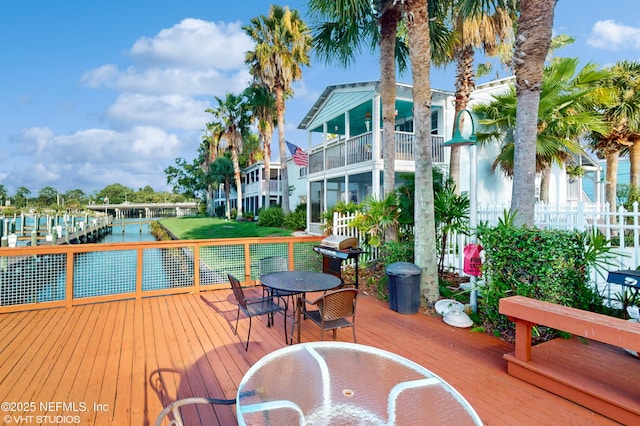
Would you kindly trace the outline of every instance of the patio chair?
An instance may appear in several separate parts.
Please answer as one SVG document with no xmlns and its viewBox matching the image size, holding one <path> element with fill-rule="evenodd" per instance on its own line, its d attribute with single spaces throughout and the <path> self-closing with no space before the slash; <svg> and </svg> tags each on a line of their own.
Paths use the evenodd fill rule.
<svg viewBox="0 0 640 426">
<path fill-rule="evenodd" d="M 223 399 L 199 397 L 192 397 L 174 401 L 162 410 L 156 419 L 155 426 L 161 426 L 165 418 L 171 412 L 174 419 L 170 421 L 170 425 L 180 426 L 184 426 L 184 421 L 183 421 L 180 408 L 184 406 L 196 404 L 209 404 L 230 405 L 234 405 L 237 401 L 234 399 Z"/>
<path fill-rule="evenodd" d="M 252 322 L 252 318 L 255 316 L 268 315 L 268 321 L 267 326 L 270 327 L 273 322 L 273 313 L 280 311 L 285 311 L 284 320 L 285 341 L 288 345 L 287 328 L 286 321 L 287 317 L 286 313 L 287 307 L 287 303 L 285 299 L 279 296 L 272 296 L 253 298 L 247 298 L 244 293 L 239 280 L 228 273 L 228 275 L 238 307 L 235 327 L 232 329 L 237 336 L 237 327 L 241 310 L 249 319 L 249 327 L 245 349 L 247 352 L 248 348 Z M 274 302 L 274 298 L 278 298 L 282 301 L 282 305 Z"/>
<path fill-rule="evenodd" d="M 354 343 L 356 343 L 355 318 L 358 290 L 354 288 L 344 288 L 327 292 L 313 301 L 304 301 L 312 306 L 317 306 L 317 310 L 306 310 L 306 316 L 321 328 L 321 340 L 324 340 L 324 332 L 327 330 L 333 330 L 333 339 L 336 340 L 338 328 L 352 327 Z"/>
</svg>

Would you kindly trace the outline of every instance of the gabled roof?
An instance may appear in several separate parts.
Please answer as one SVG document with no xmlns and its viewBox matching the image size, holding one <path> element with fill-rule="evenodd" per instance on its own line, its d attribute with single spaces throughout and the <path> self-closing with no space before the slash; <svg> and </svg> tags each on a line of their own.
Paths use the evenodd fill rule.
<svg viewBox="0 0 640 426">
<path fill-rule="evenodd" d="M 380 81 L 369 81 L 327 86 L 298 126 L 298 129 L 307 130 L 313 129 L 353 108 L 354 108 L 373 98 L 376 94 L 380 92 Z M 412 85 L 403 83 L 396 82 L 396 98 L 406 100 L 412 102 Z M 431 92 L 435 94 L 453 95 L 453 93 L 435 89 Z"/>
</svg>

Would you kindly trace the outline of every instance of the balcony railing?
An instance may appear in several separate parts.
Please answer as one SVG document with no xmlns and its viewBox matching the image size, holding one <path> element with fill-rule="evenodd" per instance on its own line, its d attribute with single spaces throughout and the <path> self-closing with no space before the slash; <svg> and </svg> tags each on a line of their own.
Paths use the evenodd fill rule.
<svg viewBox="0 0 640 426">
<path fill-rule="evenodd" d="M 228 286 L 227 273 L 232 274 L 246 283 L 252 283 L 259 278 L 259 260 L 267 256 L 280 255 L 288 258 L 290 269 L 321 271 L 322 259 L 312 250 L 322 237 L 275 237 L 257 239 L 247 238 L 204 240 L 192 240 L 126 243 L 0 248 L 0 313 L 59 307 L 70 307 L 75 305 L 209 290 Z"/>
<path fill-rule="evenodd" d="M 326 148 L 320 147 L 314 152 L 311 153 L 309 159 L 309 173 L 315 173 L 351 165 L 354 165 L 374 160 L 375 159 L 384 159 L 383 145 L 381 148 L 381 158 L 374 158 L 372 131 L 349 139 L 345 142 L 341 141 L 328 146 Z M 415 137 L 413 133 L 405 132 L 395 132 L 396 144 L 396 160 L 403 161 L 414 161 L 415 149 Z M 432 158 L 434 163 L 445 163 L 444 136 L 431 136 L 432 144 Z M 382 141 L 382 132 L 380 138 Z"/>
<path fill-rule="evenodd" d="M 254 182 L 247 184 L 243 186 L 243 195 L 250 196 L 260 195 L 266 193 L 266 189 L 267 181 L 262 181 L 260 182 Z M 275 180 L 271 180 L 268 184 L 270 185 L 269 189 L 271 194 L 275 194 L 275 193 L 280 191 L 281 185 L 279 181 Z"/>
</svg>

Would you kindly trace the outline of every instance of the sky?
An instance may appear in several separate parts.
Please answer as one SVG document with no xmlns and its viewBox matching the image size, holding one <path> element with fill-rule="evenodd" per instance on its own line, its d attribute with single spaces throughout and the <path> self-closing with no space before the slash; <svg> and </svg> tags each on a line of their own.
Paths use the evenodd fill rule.
<svg viewBox="0 0 640 426">
<path fill-rule="evenodd" d="M 28 188 L 34 196 L 47 185 L 62 193 L 77 188 L 90 195 L 116 182 L 137 190 L 148 185 L 157 191 L 170 190 L 163 171 L 179 157 L 191 162 L 196 156 L 206 125 L 213 117 L 204 110 L 215 106 L 214 97 L 242 91 L 250 79 L 243 55 L 254 46 L 242 29 L 254 17 L 268 14 L 270 1 L 246 0 L 231 2 L 216 0 L 3 0 L 0 4 L 0 51 L 2 55 L 0 70 L 0 182 L 11 196 L 21 186 Z M 558 52 L 557 56 L 579 57 L 581 65 L 591 62 L 603 66 L 611 65 L 620 60 L 640 60 L 640 13 L 635 0 L 615 0 L 610 3 L 592 0 L 559 0 L 555 10 L 554 35 L 565 34 L 575 37 L 576 42 Z M 306 146 L 307 134 L 296 128 L 326 86 L 379 79 L 378 53 L 360 55 L 356 65 L 346 69 L 311 57 L 311 67 L 303 67 L 303 78 L 293 84 L 294 96 L 286 105 L 286 139 L 296 144 Z M 432 69 L 431 88 L 454 91 L 455 66 Z M 284 0 L 278 4 L 297 10 L 307 18 L 306 0 Z M 403 82 L 412 81 L 408 73 L 398 79 Z M 277 156 L 277 142 L 274 138 L 272 146 Z"/>
</svg>

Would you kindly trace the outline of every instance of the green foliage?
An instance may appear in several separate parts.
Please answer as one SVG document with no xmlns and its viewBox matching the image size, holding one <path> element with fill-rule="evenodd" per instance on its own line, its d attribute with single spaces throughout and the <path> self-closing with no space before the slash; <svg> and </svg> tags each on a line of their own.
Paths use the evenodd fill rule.
<svg viewBox="0 0 640 426">
<path fill-rule="evenodd" d="M 438 270 L 441 274 L 444 269 L 444 258 L 447 251 L 447 244 L 448 236 L 452 233 L 469 234 L 469 215 L 470 201 L 467 194 L 456 194 L 453 182 L 447 181 L 443 188 L 434 194 L 434 210 L 436 226 L 436 236 L 438 244 L 439 257 L 438 264 Z"/>
<path fill-rule="evenodd" d="M 627 211 L 633 211 L 633 204 L 636 202 L 640 202 L 640 189 L 633 185 L 627 184 L 617 185 L 617 192 L 616 190 L 618 200 L 622 203 Z"/>
<path fill-rule="evenodd" d="M 173 192 L 182 194 L 186 197 L 191 199 L 196 198 L 206 201 L 206 194 L 207 186 L 205 182 L 205 173 L 201 166 L 201 158 L 195 158 L 190 164 L 184 158 L 175 158 L 175 166 L 168 166 L 164 171 L 167 179 L 167 183 L 173 187 Z"/>
<path fill-rule="evenodd" d="M 602 299 L 588 284 L 588 266 L 593 260 L 586 247 L 588 243 L 583 233 L 552 230 L 543 230 L 499 225 L 494 228 L 483 228 L 480 232 L 480 240 L 485 251 L 485 263 L 483 267 L 486 285 L 483 291 L 482 311 L 487 328 L 502 330 L 514 327 L 505 317 L 499 314 L 499 300 L 504 297 L 519 295 L 563 305 L 591 311 L 602 311 Z"/>
<path fill-rule="evenodd" d="M 380 246 L 380 258 L 384 259 L 384 263 L 387 265 L 397 262 L 407 262 L 414 263 L 414 245 L 409 243 L 403 242 L 388 241 Z"/>
<path fill-rule="evenodd" d="M 285 217 L 284 213 L 281 207 L 277 206 L 272 206 L 268 208 L 260 211 L 258 217 L 259 215 L 258 225 L 265 227 L 281 227 L 284 221 Z"/>
<path fill-rule="evenodd" d="M 415 187 L 415 175 L 404 175 L 399 176 L 405 182 L 397 189 L 398 199 L 398 206 L 400 213 L 398 220 L 399 224 L 414 225 L 414 209 Z"/>
<path fill-rule="evenodd" d="M 224 217 L 225 213 L 225 207 L 224 205 L 220 205 L 215 208 L 215 215 L 218 217 Z"/>
<path fill-rule="evenodd" d="M 294 211 L 287 215 L 284 219 L 284 227 L 288 229 L 296 230 L 301 231 L 306 229 L 306 220 L 307 216 L 306 209 L 306 204 L 299 204 Z"/>
<path fill-rule="evenodd" d="M 588 266 L 592 268 L 602 277 L 605 278 L 605 272 L 617 265 L 616 260 L 621 256 L 628 256 L 624 253 L 620 253 L 615 251 L 611 243 L 598 229 L 594 227 L 589 231 L 585 231 L 581 236 L 583 243 L 586 248 L 585 255 L 585 260 Z"/>
<path fill-rule="evenodd" d="M 384 198 L 380 200 L 373 196 L 367 196 L 363 202 L 359 212 L 349 226 L 356 227 L 364 238 L 364 243 L 369 246 L 374 247 L 379 247 L 384 241 L 384 232 L 387 227 L 392 226 L 397 226 L 399 214 L 398 207 L 398 198 L 395 192 L 390 192 Z"/>
</svg>

